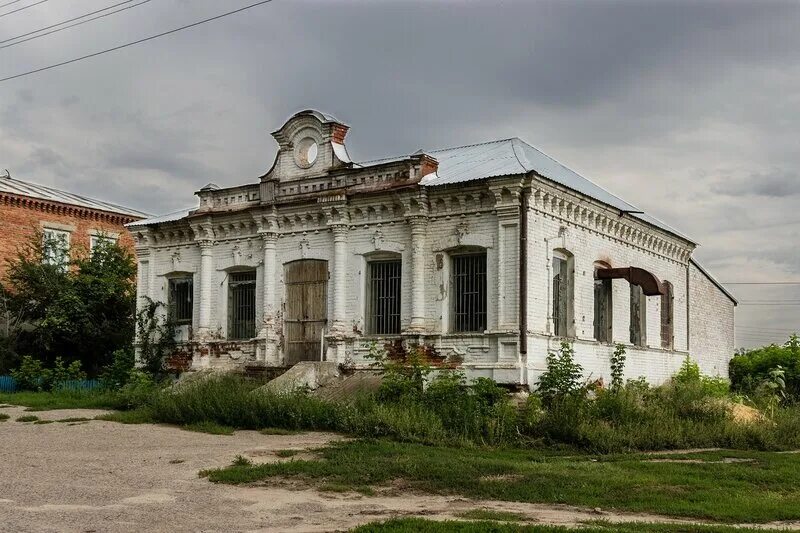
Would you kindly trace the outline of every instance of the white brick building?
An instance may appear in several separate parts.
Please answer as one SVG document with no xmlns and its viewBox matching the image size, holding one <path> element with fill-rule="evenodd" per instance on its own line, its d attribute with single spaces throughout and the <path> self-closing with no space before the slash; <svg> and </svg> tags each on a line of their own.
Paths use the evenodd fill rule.
<svg viewBox="0 0 800 533">
<path fill-rule="evenodd" d="M 516 138 L 362 163 L 352 163 L 343 142 L 349 127 L 315 110 L 296 113 L 273 135 L 280 146 L 274 164 L 256 183 L 223 189 L 211 184 L 197 192 L 200 207 L 129 224 L 136 240 L 139 265 L 138 295 L 167 303 L 179 325 L 184 361 L 193 368 L 229 368 L 239 365 L 283 366 L 311 358 L 360 364 L 371 343 L 402 339 L 434 345 L 442 354 L 459 356 L 471 375 L 485 375 L 503 382 L 534 384 L 543 369 L 546 354 L 565 338 L 573 342 L 579 362 L 592 377 L 607 376 L 614 342 L 629 345 L 626 375 L 662 382 L 675 372 L 688 352 L 706 373 L 725 376 L 733 348 L 734 299 L 691 258 L 695 243 Z"/>
</svg>

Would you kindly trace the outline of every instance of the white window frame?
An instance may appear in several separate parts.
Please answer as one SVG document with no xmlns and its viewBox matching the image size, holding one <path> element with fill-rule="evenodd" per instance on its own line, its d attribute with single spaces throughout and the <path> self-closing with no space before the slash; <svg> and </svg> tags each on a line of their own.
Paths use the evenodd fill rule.
<svg viewBox="0 0 800 533">
<path fill-rule="evenodd" d="M 43 255 L 42 260 L 44 264 L 59 266 L 63 269 L 67 268 L 70 258 L 71 232 L 67 230 L 47 227 L 42 228 L 43 248 Z M 47 244 L 59 241 L 63 245 L 55 250 L 51 249 Z"/>
<path fill-rule="evenodd" d="M 94 249 L 101 241 L 108 241 L 115 244 L 118 242 L 119 236 L 114 234 L 108 234 L 100 232 L 93 232 L 90 234 L 89 247 L 90 253 L 94 253 Z"/>
</svg>

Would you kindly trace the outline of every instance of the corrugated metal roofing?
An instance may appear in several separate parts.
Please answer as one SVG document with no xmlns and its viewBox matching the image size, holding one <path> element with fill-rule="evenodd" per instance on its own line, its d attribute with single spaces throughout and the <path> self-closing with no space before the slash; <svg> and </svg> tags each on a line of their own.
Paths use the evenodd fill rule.
<svg viewBox="0 0 800 533">
<path fill-rule="evenodd" d="M 188 216 L 193 211 L 197 209 L 197 207 L 187 208 L 169 213 L 133 222 L 126 224 L 126 227 L 137 227 L 180 220 Z"/>
<path fill-rule="evenodd" d="M 642 213 L 637 208 L 560 163 L 556 160 L 518 138 L 507 139 L 472 145 L 424 152 L 436 158 L 439 163 L 436 173 L 424 177 L 420 184 L 428 186 L 438 186 L 465 182 L 507 175 L 523 174 L 534 172 L 556 183 L 597 200 L 627 213 L 636 218 L 689 240 L 686 236 L 653 217 Z"/>
<path fill-rule="evenodd" d="M 426 186 L 442 186 L 508 175 L 526 174 L 530 172 L 534 172 L 558 184 L 606 204 L 644 222 L 667 231 L 688 241 L 693 241 L 670 226 L 649 215 L 560 163 L 556 160 L 518 138 L 506 139 L 465 146 L 430 151 L 420 150 L 417 154 L 426 153 L 436 158 L 439 164 L 436 173 L 425 176 L 420 183 Z M 192 210 L 184 210 L 130 224 L 137 226 L 177 220 L 187 215 Z M 362 168 L 409 159 L 410 155 L 366 161 L 355 163 L 356 167 Z"/>
<path fill-rule="evenodd" d="M 64 191 L 50 187 L 31 183 L 8 177 L 0 177 L 0 191 L 18 195 L 36 198 L 66 204 L 136 217 L 148 217 L 150 214 L 108 202 Z"/>
</svg>

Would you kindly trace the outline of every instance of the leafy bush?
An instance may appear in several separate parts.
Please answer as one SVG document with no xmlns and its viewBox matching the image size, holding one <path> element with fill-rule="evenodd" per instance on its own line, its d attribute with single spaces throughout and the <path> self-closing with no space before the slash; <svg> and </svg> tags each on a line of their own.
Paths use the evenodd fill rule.
<svg viewBox="0 0 800 533">
<path fill-rule="evenodd" d="M 700 371 L 699 365 L 695 362 L 687 355 L 679 371 L 672 379 L 673 383 L 680 386 L 699 388 L 705 395 L 721 398 L 727 396 L 730 391 L 730 385 L 728 381 L 723 378 L 703 375 Z"/>
<path fill-rule="evenodd" d="M 145 296 L 145 303 L 136 315 L 137 343 L 143 370 L 156 378 L 164 377 L 166 360 L 174 353 L 177 344 L 175 340 L 175 323 L 170 313 L 164 312 L 165 304 L 153 300 Z"/>
<path fill-rule="evenodd" d="M 547 406 L 555 400 L 563 397 L 583 393 L 584 389 L 581 381 L 583 372 L 582 366 L 574 361 L 574 350 L 569 342 L 562 341 L 558 352 L 549 352 L 546 359 L 547 370 L 541 375 L 538 384 L 538 391 Z"/>
<path fill-rule="evenodd" d="M 113 389 L 118 389 L 127 384 L 135 365 L 135 355 L 133 349 L 128 347 L 115 351 L 112 355 L 112 362 L 107 366 L 103 368 L 100 378 L 104 388 Z"/>
<path fill-rule="evenodd" d="M 52 368 L 45 368 L 41 361 L 36 360 L 29 356 L 24 356 L 18 369 L 12 371 L 11 374 L 20 390 L 45 391 L 55 390 L 66 381 L 86 379 L 86 374 L 81 370 L 79 361 L 74 361 L 65 367 L 61 358 L 57 357 Z"/>
<path fill-rule="evenodd" d="M 616 344 L 615 349 L 611 356 L 611 374 L 611 390 L 619 390 L 623 385 L 624 373 L 624 369 L 626 358 L 626 347 L 622 344 Z"/>
<path fill-rule="evenodd" d="M 734 356 L 729 365 L 732 390 L 751 396 L 757 396 L 758 390 L 762 383 L 769 378 L 770 372 L 778 367 L 783 368 L 787 399 L 794 402 L 800 401 L 800 337 L 794 335 L 782 346 L 772 345 L 743 352 Z"/>
</svg>

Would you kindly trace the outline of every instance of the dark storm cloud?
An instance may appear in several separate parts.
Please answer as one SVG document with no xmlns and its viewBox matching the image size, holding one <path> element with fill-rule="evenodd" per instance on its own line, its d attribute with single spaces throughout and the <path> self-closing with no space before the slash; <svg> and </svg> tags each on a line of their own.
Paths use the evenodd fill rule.
<svg viewBox="0 0 800 533">
<path fill-rule="evenodd" d="M 800 175 L 797 171 L 789 170 L 777 170 L 770 173 L 753 173 L 744 177 L 731 177 L 722 180 L 711 187 L 713 191 L 720 194 L 732 196 L 749 196 L 753 195 L 770 197 L 783 198 L 787 196 L 794 196 L 800 194 Z"/>
<path fill-rule="evenodd" d="M 96 196 L 151 212 L 167 212 L 196 203 L 192 193 L 211 180 L 223 186 L 252 182 L 273 162 L 275 145 L 269 134 L 296 110 L 312 107 L 333 113 L 352 127 L 347 142 L 352 156 L 364 159 L 519 135 L 619 195 L 692 236 L 702 244 L 697 255 L 723 279 L 777 278 L 799 274 L 792 248 L 800 222 L 795 203 L 800 188 L 798 139 L 800 135 L 800 5 L 793 2 L 690 1 L 578 1 L 456 2 L 277 0 L 265 6 L 143 45 L 0 85 L 0 165 L 17 177 Z M 152 2 L 122 14 L 4 50 L 0 77 L 88 53 L 221 13 L 223 3 L 207 0 Z M 0 20 L 0 32 L 12 36 L 76 15 L 74 4 L 52 2 Z M 81 12 L 107 6 L 102 0 L 84 0 Z"/>
</svg>

